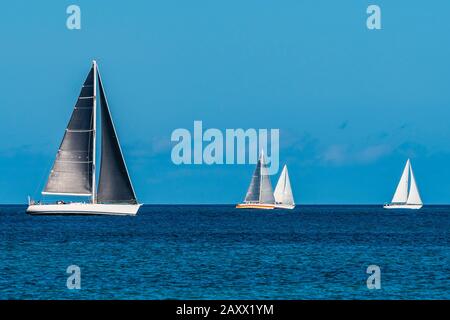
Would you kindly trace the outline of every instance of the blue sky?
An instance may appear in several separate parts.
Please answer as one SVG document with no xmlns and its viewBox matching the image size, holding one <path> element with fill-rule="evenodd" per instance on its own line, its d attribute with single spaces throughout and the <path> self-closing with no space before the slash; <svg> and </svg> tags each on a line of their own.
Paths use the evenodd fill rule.
<svg viewBox="0 0 450 320">
<path fill-rule="evenodd" d="M 170 135 L 175 128 L 193 128 L 193 120 L 202 120 L 204 128 L 280 128 L 280 161 L 288 164 L 296 201 L 301 204 L 320 203 L 383 203 L 390 200 L 407 158 L 411 158 L 419 188 L 425 203 L 450 203 L 450 42 L 449 1 L 443 1 L 267 1 L 129 1 L 125 4 L 111 1 L 56 1 L 32 2 L 19 0 L 2 4 L 0 31 L 3 45 L 0 51 L 0 133 L 0 203 L 24 203 L 28 194 L 38 196 L 50 168 L 80 88 L 93 58 L 98 60 L 113 116 L 139 201 L 146 203 L 237 203 L 244 197 L 253 169 L 253 165 L 177 166 L 172 163 Z M 366 28 L 366 9 L 369 4 L 378 4 L 382 11 L 382 30 L 371 31 Z M 66 7 L 75 3 L 81 7 L 81 30 L 67 30 L 66 25 Z"/>
</svg>

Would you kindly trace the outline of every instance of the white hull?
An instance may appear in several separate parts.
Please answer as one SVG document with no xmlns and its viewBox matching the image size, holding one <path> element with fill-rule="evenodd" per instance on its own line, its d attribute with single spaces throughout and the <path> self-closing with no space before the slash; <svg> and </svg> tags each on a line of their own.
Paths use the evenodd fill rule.
<svg viewBox="0 0 450 320">
<path fill-rule="evenodd" d="M 416 210 L 421 208 L 424 206 L 421 204 L 387 204 L 382 207 L 385 209 L 414 209 Z"/>
<path fill-rule="evenodd" d="M 294 209 L 295 207 L 295 205 L 283 204 L 275 204 L 275 209 Z"/>
<path fill-rule="evenodd" d="M 142 204 L 102 204 L 80 203 L 69 203 L 65 204 L 33 204 L 28 206 L 26 212 L 31 215 L 136 215 L 141 205 Z"/>
</svg>

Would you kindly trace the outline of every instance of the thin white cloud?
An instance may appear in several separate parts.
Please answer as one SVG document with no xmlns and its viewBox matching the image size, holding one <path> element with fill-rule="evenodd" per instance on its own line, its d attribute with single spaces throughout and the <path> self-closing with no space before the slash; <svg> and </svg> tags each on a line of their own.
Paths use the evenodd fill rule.
<svg viewBox="0 0 450 320">
<path fill-rule="evenodd" d="M 332 145 L 326 148 L 319 157 L 320 161 L 325 164 L 329 164 L 339 166 L 343 165 L 366 164 L 375 162 L 383 157 L 388 155 L 392 152 L 392 148 L 389 145 L 382 144 L 376 145 L 366 146 L 360 149 L 346 145 Z"/>
</svg>

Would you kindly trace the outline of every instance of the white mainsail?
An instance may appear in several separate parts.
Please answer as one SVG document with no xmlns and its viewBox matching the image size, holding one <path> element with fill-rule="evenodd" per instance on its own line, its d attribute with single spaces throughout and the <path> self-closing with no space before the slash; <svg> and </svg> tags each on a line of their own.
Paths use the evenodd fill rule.
<svg viewBox="0 0 450 320">
<path fill-rule="evenodd" d="M 410 189 L 407 201 L 405 202 L 408 204 L 423 204 L 419 193 L 417 185 L 415 179 L 412 169 L 412 167 L 410 164 Z"/>
<path fill-rule="evenodd" d="M 394 203 L 406 203 L 408 198 L 408 194 L 409 174 L 410 160 L 408 159 L 396 190 L 391 202 Z"/>
<path fill-rule="evenodd" d="M 291 186 L 290 180 L 289 178 L 287 166 L 285 165 L 283 168 L 282 172 L 276 186 L 274 194 L 275 202 L 283 204 L 294 205 L 294 201 Z"/>
</svg>

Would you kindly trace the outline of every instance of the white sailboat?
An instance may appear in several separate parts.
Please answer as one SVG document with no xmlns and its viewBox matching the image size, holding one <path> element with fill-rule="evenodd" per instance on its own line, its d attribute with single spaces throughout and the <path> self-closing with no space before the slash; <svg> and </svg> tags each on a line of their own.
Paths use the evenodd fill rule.
<svg viewBox="0 0 450 320">
<path fill-rule="evenodd" d="M 385 209 L 420 209 L 423 205 L 418 189 L 409 158 L 407 161 L 395 193 L 390 204 L 383 205 Z"/>
<path fill-rule="evenodd" d="M 294 209 L 295 205 L 291 187 L 287 166 L 285 165 L 283 168 L 282 172 L 278 181 L 274 192 L 275 204 L 275 208 L 282 209 Z"/>
<path fill-rule="evenodd" d="M 62 201 L 49 204 L 42 204 L 29 199 L 28 214 L 35 215 L 135 215 L 142 204 L 138 203 L 124 159 L 113 122 L 98 68 L 94 60 L 92 66 L 82 88 L 55 159 L 42 195 L 52 195 L 90 197 L 88 202 L 74 202 L 66 203 Z M 96 184 L 96 169 L 97 97 L 97 88 L 100 92 L 101 130 L 101 159 L 98 188 Z"/>
<path fill-rule="evenodd" d="M 244 202 L 237 205 L 236 208 L 241 209 L 275 209 L 275 201 L 272 187 L 268 173 L 263 151 L 262 151 L 256 167 L 252 177 L 252 179 L 245 198 Z"/>
</svg>

